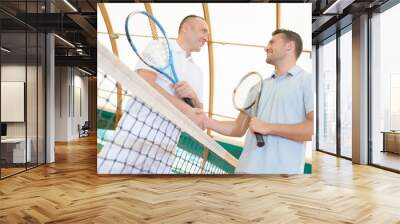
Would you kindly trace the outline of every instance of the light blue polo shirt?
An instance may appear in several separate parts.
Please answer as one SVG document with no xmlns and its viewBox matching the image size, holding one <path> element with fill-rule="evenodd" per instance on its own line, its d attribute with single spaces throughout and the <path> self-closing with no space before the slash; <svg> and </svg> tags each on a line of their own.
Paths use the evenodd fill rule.
<svg viewBox="0 0 400 224">
<path fill-rule="evenodd" d="M 295 124 L 304 122 L 306 118 L 306 114 L 314 110 L 312 76 L 297 65 L 289 70 L 287 74 L 279 76 L 275 74 L 263 81 L 263 87 L 259 103 L 257 114 L 258 118 L 269 123 L 280 124 Z M 276 136 L 263 136 L 265 143 L 264 147 L 257 147 L 255 135 L 248 130 L 246 137 L 245 144 L 238 165 L 235 171 L 237 173 L 264 174 L 300 174 L 304 173 L 305 157 L 305 147 L 304 142 L 299 142 Z"/>
</svg>

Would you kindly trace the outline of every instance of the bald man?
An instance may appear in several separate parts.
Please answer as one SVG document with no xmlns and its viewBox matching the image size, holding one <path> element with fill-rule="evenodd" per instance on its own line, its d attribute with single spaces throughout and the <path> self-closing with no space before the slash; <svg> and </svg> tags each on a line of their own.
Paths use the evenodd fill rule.
<svg viewBox="0 0 400 224">
<path fill-rule="evenodd" d="M 167 174 L 171 173 L 171 168 L 176 157 L 176 153 L 175 140 L 179 139 L 180 130 L 172 125 L 166 125 L 165 120 L 161 118 L 156 112 L 145 109 L 142 105 L 132 98 L 126 105 L 124 111 L 126 111 L 120 120 L 112 144 L 106 144 L 99 155 L 102 158 L 111 158 L 113 159 L 98 159 L 98 172 L 104 174 Z M 136 65 L 136 72 L 152 86 L 200 127 L 204 130 L 204 115 L 201 113 L 203 106 L 201 98 L 203 87 L 203 74 L 200 68 L 195 64 L 191 55 L 192 52 L 198 52 L 207 41 L 209 33 L 207 24 L 202 17 L 190 15 L 183 19 L 180 24 L 178 37 L 176 41 L 171 41 L 170 45 L 174 60 L 176 72 L 180 81 L 174 85 L 162 75 L 158 74 L 146 65 L 140 59 Z M 194 104 L 194 108 L 190 107 L 181 98 L 190 98 Z M 142 141 L 151 142 L 151 149 L 146 148 L 146 144 L 134 144 Z M 118 158 L 122 156 L 124 161 L 117 161 L 113 158 Z M 170 141 L 167 139 L 172 139 L 175 141 Z"/>
<path fill-rule="evenodd" d="M 181 21 L 178 32 L 178 37 L 176 41 L 171 41 L 171 49 L 178 80 L 182 80 L 174 85 L 164 77 L 158 74 L 154 70 L 147 68 L 149 67 L 139 60 L 136 66 L 136 72 L 155 88 L 159 92 L 199 126 L 203 129 L 203 116 L 197 112 L 203 108 L 203 104 L 201 99 L 203 92 L 203 74 L 201 68 L 194 63 L 192 56 L 192 52 L 199 52 L 204 45 L 208 41 L 209 31 L 208 26 L 203 18 L 195 15 L 187 16 Z M 184 104 L 183 98 L 190 98 L 194 104 L 194 108 L 192 108 L 185 103 Z"/>
</svg>

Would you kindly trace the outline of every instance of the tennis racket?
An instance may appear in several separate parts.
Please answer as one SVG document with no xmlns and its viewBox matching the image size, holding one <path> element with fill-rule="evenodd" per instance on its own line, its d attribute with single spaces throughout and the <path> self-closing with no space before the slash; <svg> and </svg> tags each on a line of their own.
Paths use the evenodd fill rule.
<svg viewBox="0 0 400 224">
<path fill-rule="evenodd" d="M 175 70 L 172 53 L 166 32 L 159 22 L 151 15 L 144 11 L 134 11 L 128 15 L 125 21 L 125 30 L 128 41 L 133 50 L 140 60 L 152 69 L 166 78 L 174 84 L 180 81 L 179 80 Z M 149 36 L 142 35 L 137 32 L 146 28 L 151 28 L 153 33 L 157 34 L 157 38 L 149 43 L 148 40 Z M 184 102 L 193 107 L 195 106 L 190 98 L 183 98 Z M 149 24 L 150 22 L 150 26 L 145 26 Z"/>
<path fill-rule="evenodd" d="M 233 104 L 236 109 L 240 111 L 245 113 L 251 117 L 254 117 L 257 113 L 258 108 L 258 104 L 262 88 L 263 80 L 261 75 L 257 72 L 250 72 L 243 77 L 239 82 L 233 92 Z M 256 138 L 258 147 L 263 147 L 265 144 L 264 140 L 261 134 L 255 133 Z M 253 108 L 252 112 L 250 115 L 249 110 L 249 109 Z"/>
</svg>

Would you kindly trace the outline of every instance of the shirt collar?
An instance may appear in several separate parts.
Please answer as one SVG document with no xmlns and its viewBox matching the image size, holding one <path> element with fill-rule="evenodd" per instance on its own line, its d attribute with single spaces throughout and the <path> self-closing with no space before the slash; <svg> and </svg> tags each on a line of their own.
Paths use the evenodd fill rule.
<svg viewBox="0 0 400 224">
<path fill-rule="evenodd" d="M 186 51 L 182 48 L 181 47 L 177 42 L 177 40 L 173 40 L 175 41 L 171 41 L 170 44 L 171 50 L 176 52 L 177 53 L 182 53 L 184 54 L 186 59 L 188 60 L 192 60 L 190 61 L 194 60 L 192 58 L 192 53 L 190 56 L 186 57 Z"/>
<path fill-rule="evenodd" d="M 301 68 L 298 66 L 296 65 L 294 66 L 290 69 L 289 70 L 287 73 L 288 75 L 293 76 L 294 76 L 300 73 L 301 72 Z M 275 70 L 272 76 L 272 78 L 276 78 L 277 76 L 276 72 Z"/>
</svg>

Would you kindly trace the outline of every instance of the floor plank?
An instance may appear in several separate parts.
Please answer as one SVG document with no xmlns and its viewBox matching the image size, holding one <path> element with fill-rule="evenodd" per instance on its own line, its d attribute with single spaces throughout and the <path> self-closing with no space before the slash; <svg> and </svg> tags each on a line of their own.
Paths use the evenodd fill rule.
<svg viewBox="0 0 400 224">
<path fill-rule="evenodd" d="M 39 167 L 0 181 L 0 223 L 173 223 L 400 223 L 400 175 L 369 166 L 354 165 L 349 161 L 318 152 L 313 153 L 313 175 L 285 176 L 246 175 L 217 177 L 197 176 L 176 177 L 154 176 L 100 176 L 96 174 L 96 140 L 94 136 L 65 144 L 56 144 L 56 163 Z"/>
</svg>

